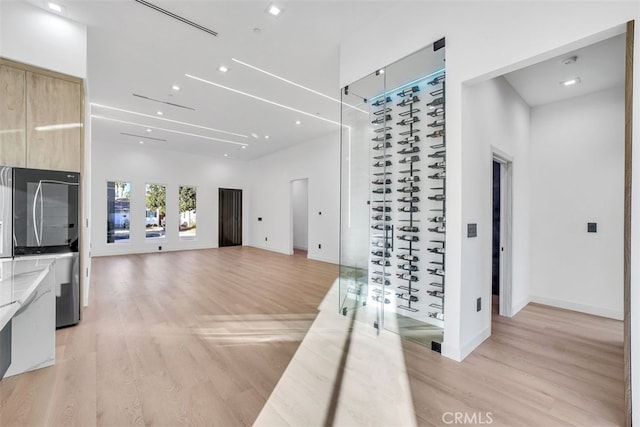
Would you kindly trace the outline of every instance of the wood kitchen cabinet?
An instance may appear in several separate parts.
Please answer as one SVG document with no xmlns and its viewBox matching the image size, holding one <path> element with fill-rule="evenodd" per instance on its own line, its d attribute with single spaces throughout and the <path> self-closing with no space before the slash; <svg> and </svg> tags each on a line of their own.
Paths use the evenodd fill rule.
<svg viewBox="0 0 640 427">
<path fill-rule="evenodd" d="M 81 172 L 83 151 L 83 99 L 82 80 L 0 58 L 0 165 L 55 170 Z"/>
<path fill-rule="evenodd" d="M 0 65 L 0 162 L 2 166 L 26 167 L 26 117 L 25 94 L 25 71 L 20 69 L 4 65 Z"/>
<path fill-rule="evenodd" d="M 80 172 L 81 166 L 82 112 L 82 93 L 80 84 L 73 82 L 27 71 L 26 76 L 27 146 L 26 155 L 28 168 L 60 170 Z"/>
</svg>

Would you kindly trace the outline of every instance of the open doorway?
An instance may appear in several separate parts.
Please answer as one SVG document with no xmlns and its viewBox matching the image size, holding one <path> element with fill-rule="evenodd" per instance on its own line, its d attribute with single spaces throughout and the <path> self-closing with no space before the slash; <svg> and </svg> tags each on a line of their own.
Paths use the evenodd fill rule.
<svg viewBox="0 0 640 427">
<path fill-rule="evenodd" d="M 292 253 L 298 255 L 307 257 L 308 247 L 308 179 L 300 179 L 291 181 L 291 195 L 292 217 Z"/>
<path fill-rule="evenodd" d="M 492 290 L 492 314 L 510 317 L 512 316 L 512 273 L 512 256 L 511 247 L 512 234 L 511 223 L 512 207 L 511 180 L 512 162 L 504 156 L 494 153 L 492 160 Z"/>
</svg>

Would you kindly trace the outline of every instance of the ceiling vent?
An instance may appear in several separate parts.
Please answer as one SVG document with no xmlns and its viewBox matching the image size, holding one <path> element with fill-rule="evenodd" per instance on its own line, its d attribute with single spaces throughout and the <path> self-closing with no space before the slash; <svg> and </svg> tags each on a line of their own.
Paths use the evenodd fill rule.
<svg viewBox="0 0 640 427">
<path fill-rule="evenodd" d="M 133 92 L 133 96 L 151 101 L 160 103 L 180 108 L 187 109 L 194 111 L 195 111 L 195 108 L 178 104 L 161 100 L 152 98 L 147 96 L 134 93 Z"/>
<path fill-rule="evenodd" d="M 140 4 L 162 13 L 170 17 L 180 21 L 191 26 L 214 36 L 218 36 L 217 32 L 196 23 L 160 7 L 144 0 L 133 0 Z"/>
</svg>

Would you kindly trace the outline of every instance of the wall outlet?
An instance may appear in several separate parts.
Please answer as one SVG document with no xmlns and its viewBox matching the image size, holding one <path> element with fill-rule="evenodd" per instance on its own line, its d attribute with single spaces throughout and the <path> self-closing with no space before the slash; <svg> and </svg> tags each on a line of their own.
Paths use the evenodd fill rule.
<svg viewBox="0 0 640 427">
<path fill-rule="evenodd" d="M 269 238 L 265 237 L 265 241 L 268 241 L 268 239 Z"/>
<path fill-rule="evenodd" d="M 162 250 L 162 246 L 158 246 L 158 250 L 161 251 Z"/>
<path fill-rule="evenodd" d="M 477 299 L 476 308 L 477 312 L 480 312 L 481 310 L 481 297 L 480 297 L 478 298 Z"/>
<path fill-rule="evenodd" d="M 321 244 L 318 244 L 318 249 L 321 249 Z"/>
</svg>

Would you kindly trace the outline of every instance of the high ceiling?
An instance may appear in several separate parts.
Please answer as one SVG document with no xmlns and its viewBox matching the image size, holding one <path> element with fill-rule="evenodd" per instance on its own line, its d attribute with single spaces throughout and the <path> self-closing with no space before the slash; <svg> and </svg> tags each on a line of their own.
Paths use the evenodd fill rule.
<svg viewBox="0 0 640 427">
<path fill-rule="evenodd" d="M 144 140 L 145 147 L 250 160 L 339 129 L 341 106 L 339 102 L 279 79 L 274 75 L 336 99 L 340 98 L 338 83 L 340 42 L 353 31 L 363 28 L 376 15 L 384 12 L 385 2 L 356 2 L 316 1 L 272 2 L 283 9 L 277 18 L 267 12 L 270 1 L 153 1 L 152 4 L 217 32 L 216 37 L 132 0 L 120 1 L 60 1 L 68 18 L 88 26 L 88 99 L 92 106 L 92 143 L 105 144 L 121 143 L 136 144 Z M 42 1 L 28 0 L 35 5 L 44 7 Z M 221 64 L 229 68 L 226 73 L 219 71 Z M 272 74 L 263 73 L 247 65 L 259 68 Z M 181 90 L 173 90 L 172 85 L 178 85 Z"/>
</svg>

